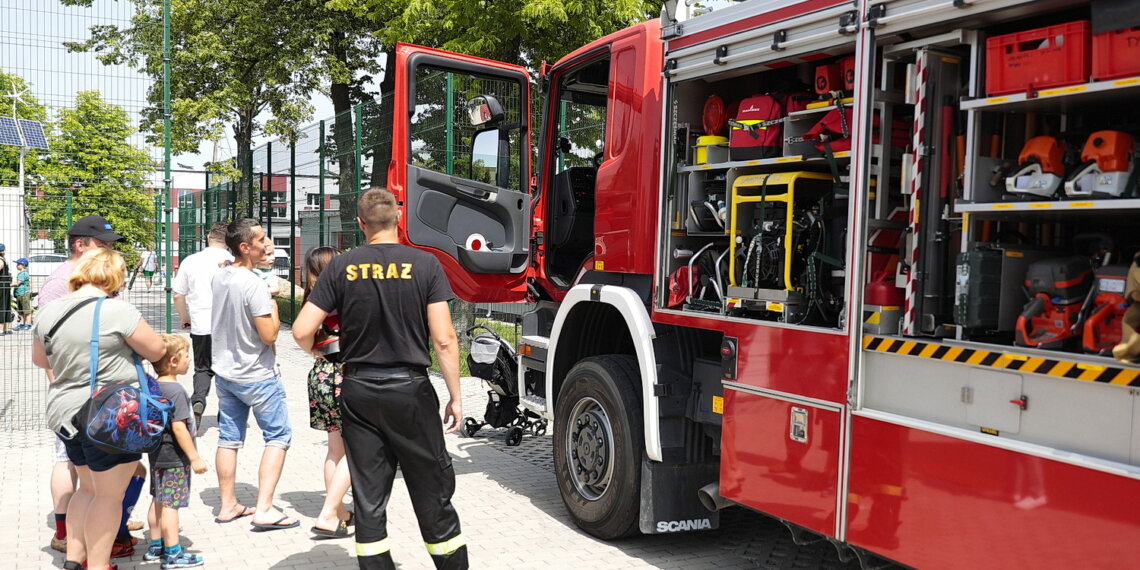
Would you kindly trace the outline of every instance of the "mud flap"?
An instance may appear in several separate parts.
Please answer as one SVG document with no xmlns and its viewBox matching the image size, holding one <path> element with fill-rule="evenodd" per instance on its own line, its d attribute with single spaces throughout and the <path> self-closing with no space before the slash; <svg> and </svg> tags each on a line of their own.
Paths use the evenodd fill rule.
<svg viewBox="0 0 1140 570">
<path fill-rule="evenodd" d="M 715 462 L 695 464 L 664 464 L 643 459 L 641 470 L 641 483 L 639 527 L 643 534 L 654 534 L 715 529 L 719 527 L 719 513 L 707 510 L 699 500 L 697 491 L 702 487 L 719 479 L 719 464 Z"/>
</svg>

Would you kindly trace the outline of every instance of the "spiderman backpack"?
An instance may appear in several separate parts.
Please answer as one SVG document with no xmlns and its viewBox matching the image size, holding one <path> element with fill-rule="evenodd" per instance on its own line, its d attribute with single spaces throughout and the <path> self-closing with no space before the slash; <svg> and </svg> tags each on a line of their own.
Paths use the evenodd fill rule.
<svg viewBox="0 0 1140 570">
<path fill-rule="evenodd" d="M 771 95 L 763 94 L 747 98 L 741 101 L 736 115 L 730 122 L 732 127 L 729 145 L 730 160 L 737 161 L 779 157 L 783 154 L 782 126 L 784 114 L 782 104 Z"/>
<path fill-rule="evenodd" d="M 100 388 L 95 387 L 99 358 L 98 347 L 100 310 L 104 298 L 100 297 L 96 303 L 92 333 L 89 378 L 92 394 L 79 413 L 82 435 L 89 443 L 107 453 L 116 454 L 141 454 L 156 451 L 162 442 L 162 434 L 166 429 L 173 406 L 169 400 L 160 396 L 156 380 L 144 372 L 137 354 L 133 358 L 137 379 L 114 381 Z"/>
</svg>

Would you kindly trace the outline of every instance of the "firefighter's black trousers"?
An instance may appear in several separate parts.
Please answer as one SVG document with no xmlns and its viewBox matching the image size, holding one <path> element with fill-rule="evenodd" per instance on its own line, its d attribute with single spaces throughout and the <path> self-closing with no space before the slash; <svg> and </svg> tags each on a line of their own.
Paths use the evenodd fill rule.
<svg viewBox="0 0 1140 570">
<path fill-rule="evenodd" d="M 386 526 L 386 505 L 390 496 L 396 469 L 400 468 L 416 514 L 425 545 L 439 569 L 462 569 L 468 567 L 467 549 L 460 531 L 460 521 L 451 501 L 455 486 L 454 470 L 444 443 L 438 398 L 424 371 L 406 368 L 381 368 L 348 364 L 345 368 L 341 391 L 342 431 L 352 483 L 356 520 L 356 545 L 359 567 L 365 570 L 394 568 L 389 549 Z"/>
</svg>

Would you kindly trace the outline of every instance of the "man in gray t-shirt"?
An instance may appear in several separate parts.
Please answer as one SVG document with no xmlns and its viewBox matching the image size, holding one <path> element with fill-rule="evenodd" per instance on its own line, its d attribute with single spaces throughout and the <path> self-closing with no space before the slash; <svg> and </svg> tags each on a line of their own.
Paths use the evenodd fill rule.
<svg viewBox="0 0 1140 570">
<path fill-rule="evenodd" d="M 219 402 L 218 417 L 219 439 L 216 457 L 221 503 L 221 508 L 215 522 L 224 523 L 251 514 L 254 530 L 272 530 L 297 527 L 300 522 L 273 507 L 272 501 L 292 435 L 287 410 L 284 388 L 275 359 L 274 346 L 280 326 L 277 305 L 266 284 L 252 271 L 255 266 L 272 260 L 273 250 L 271 242 L 256 220 L 247 218 L 234 221 L 227 226 L 226 245 L 234 256 L 234 263 L 216 274 L 212 279 L 211 356 Z M 261 428 L 265 444 L 260 465 L 256 510 L 246 507 L 238 502 L 235 490 L 237 452 L 243 445 L 250 411 Z"/>
</svg>

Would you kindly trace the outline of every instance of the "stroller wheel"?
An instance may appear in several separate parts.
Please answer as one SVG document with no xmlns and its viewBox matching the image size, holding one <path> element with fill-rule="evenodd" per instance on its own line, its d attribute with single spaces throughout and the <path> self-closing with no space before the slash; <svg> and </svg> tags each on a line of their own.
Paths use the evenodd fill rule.
<svg viewBox="0 0 1140 570">
<path fill-rule="evenodd" d="M 481 429 L 482 425 L 473 418 L 466 418 L 462 427 L 462 432 L 465 437 L 474 437 L 477 432 Z"/>
<path fill-rule="evenodd" d="M 523 436 L 523 428 L 516 426 L 509 428 L 506 437 L 506 445 L 511 446 L 517 446 L 521 443 Z"/>
<path fill-rule="evenodd" d="M 535 437 L 540 437 L 546 434 L 548 421 L 544 420 L 540 420 L 535 422 L 533 426 L 533 433 Z"/>
</svg>

